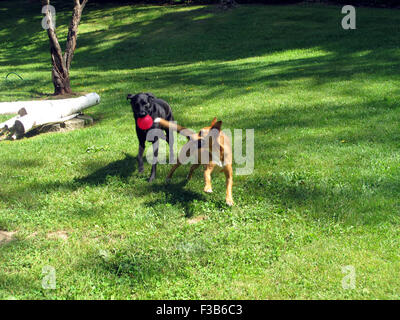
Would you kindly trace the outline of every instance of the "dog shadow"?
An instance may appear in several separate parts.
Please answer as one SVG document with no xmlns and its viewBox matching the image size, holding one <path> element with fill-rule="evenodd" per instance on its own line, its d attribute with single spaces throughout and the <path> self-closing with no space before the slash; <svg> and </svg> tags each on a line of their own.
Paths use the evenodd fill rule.
<svg viewBox="0 0 400 320">
<path fill-rule="evenodd" d="M 143 196 L 151 192 L 156 193 L 163 192 L 165 195 L 166 202 L 176 206 L 182 207 L 186 218 L 189 218 L 194 215 L 194 208 L 193 203 L 196 201 L 207 201 L 207 200 L 203 193 L 195 192 L 186 188 L 188 181 L 184 179 L 178 182 L 166 182 L 160 175 L 156 180 L 151 183 L 146 183 L 143 187 L 136 190 L 135 194 L 139 197 Z M 122 181 L 129 184 L 129 178 L 138 170 L 137 157 L 124 153 L 126 158 L 112 162 L 105 166 L 84 177 L 75 179 L 74 182 L 80 185 L 99 185 L 107 183 L 107 178 L 111 176 L 113 177 L 117 177 Z M 144 203 L 147 207 L 154 207 L 160 204 L 160 200 L 152 200 Z"/>
<path fill-rule="evenodd" d="M 128 180 L 137 169 L 137 158 L 130 155 L 131 154 L 124 153 L 126 158 L 112 162 L 105 166 L 97 170 L 85 177 L 76 179 L 74 180 L 79 184 L 83 184 L 98 185 L 106 183 L 107 177 L 112 176 L 117 177 L 123 181 L 128 183 Z"/>
<path fill-rule="evenodd" d="M 175 206 L 180 206 L 183 208 L 186 218 L 191 218 L 194 214 L 193 201 L 205 201 L 207 200 L 203 194 L 185 188 L 188 183 L 186 179 L 177 183 L 169 182 L 151 183 L 148 188 L 153 192 L 163 192 L 166 198 L 166 202 L 171 204 Z M 154 206 L 158 204 L 158 201 L 150 201 L 145 204 L 148 206 Z"/>
</svg>

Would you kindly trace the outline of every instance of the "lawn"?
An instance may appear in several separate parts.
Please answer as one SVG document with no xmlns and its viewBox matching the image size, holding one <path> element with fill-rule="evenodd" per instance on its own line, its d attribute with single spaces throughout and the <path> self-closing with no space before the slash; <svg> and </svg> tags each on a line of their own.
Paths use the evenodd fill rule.
<svg viewBox="0 0 400 320">
<path fill-rule="evenodd" d="M 213 6 L 102 6 L 92 3 L 85 7 L 71 73 L 72 88 L 76 92 L 98 92 L 102 103 L 86 111 L 96 120 L 92 127 L 64 133 L 48 133 L 16 141 L 0 141 L 0 230 L 14 232 L 14 241 L 0 245 L 0 299 L 398 299 L 400 295 L 400 127 L 400 36 L 400 10 L 357 8 L 357 30 L 343 30 L 341 8 L 337 6 L 314 5 L 270 6 L 246 5 L 224 12 Z M 146 162 L 144 174 L 138 174 L 136 159 L 138 144 L 131 110 L 125 95 L 142 91 L 151 92 L 169 102 L 179 123 L 197 130 L 210 123 L 214 115 L 222 120 L 224 129 L 255 129 L 255 167 L 250 175 L 234 176 L 234 208 L 227 207 L 224 200 L 225 180 L 223 173 L 213 174 L 214 194 L 204 194 L 202 173 L 199 169 L 187 186 L 183 183 L 189 167 L 180 167 L 169 186 L 164 181 L 170 165 L 158 165 L 158 179 L 150 184 L 145 181 L 151 170 Z M 22 1 L 2 1 L 0 12 L 0 101 L 43 99 L 53 91 L 47 34 L 41 27 L 40 6 Z M 57 8 L 58 35 L 65 42 L 71 9 Z M 42 282 L 46 265 L 55 269 L 57 289 L 43 289 Z M 347 273 L 341 271 L 344 266 L 353 266 L 355 273 L 355 288 L 343 289 L 342 282 Z M 17 72 L 23 80 L 14 75 L 5 80 L 8 72 Z"/>
</svg>

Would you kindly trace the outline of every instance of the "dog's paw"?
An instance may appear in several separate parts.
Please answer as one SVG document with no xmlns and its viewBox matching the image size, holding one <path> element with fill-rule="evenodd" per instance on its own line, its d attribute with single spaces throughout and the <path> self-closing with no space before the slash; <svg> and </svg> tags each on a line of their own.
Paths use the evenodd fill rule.
<svg viewBox="0 0 400 320">
<path fill-rule="evenodd" d="M 172 178 L 168 177 L 165 179 L 166 183 L 170 183 L 171 181 L 171 179 Z"/>
<path fill-rule="evenodd" d="M 142 167 L 143 168 L 139 168 L 138 171 L 139 173 L 143 173 L 144 172 L 144 168 Z"/>
<path fill-rule="evenodd" d="M 212 193 L 213 192 L 211 187 L 205 187 L 204 190 L 204 192 L 208 193 Z"/>
<path fill-rule="evenodd" d="M 234 203 L 233 199 L 226 199 L 226 204 L 229 206 L 233 206 L 234 204 Z"/>
<path fill-rule="evenodd" d="M 150 183 L 151 182 L 156 178 L 154 176 L 150 176 L 147 181 Z"/>
</svg>

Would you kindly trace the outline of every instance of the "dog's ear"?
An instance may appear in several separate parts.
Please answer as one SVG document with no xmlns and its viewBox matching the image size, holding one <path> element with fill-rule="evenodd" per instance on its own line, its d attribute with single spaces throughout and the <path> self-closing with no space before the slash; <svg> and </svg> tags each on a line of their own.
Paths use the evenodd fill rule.
<svg viewBox="0 0 400 320">
<path fill-rule="evenodd" d="M 211 137 L 217 138 L 219 135 L 221 130 L 222 122 L 223 121 L 217 121 L 211 128 L 209 132 L 208 136 Z"/>
<path fill-rule="evenodd" d="M 214 120 L 216 120 L 214 117 L 213 123 L 211 127 L 211 131 L 213 129 L 218 129 L 216 130 L 221 131 L 222 121 L 220 121 L 214 122 Z"/>
<path fill-rule="evenodd" d="M 134 95 L 130 94 L 127 95 L 127 100 L 132 99 L 133 99 Z"/>
<path fill-rule="evenodd" d="M 215 116 L 214 119 L 212 121 L 210 126 L 213 127 L 217 121 L 217 119 Z"/>
<path fill-rule="evenodd" d="M 156 99 L 155 95 L 151 93 L 144 93 L 148 96 L 148 100 L 150 104 L 154 99 Z"/>
</svg>

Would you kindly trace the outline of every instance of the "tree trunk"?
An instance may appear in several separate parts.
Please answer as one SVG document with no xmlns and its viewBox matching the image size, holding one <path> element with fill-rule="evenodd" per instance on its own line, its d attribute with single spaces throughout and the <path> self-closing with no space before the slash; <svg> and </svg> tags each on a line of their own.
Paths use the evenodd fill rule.
<svg viewBox="0 0 400 320">
<path fill-rule="evenodd" d="M 88 0 L 74 0 L 74 6 L 73 13 L 68 33 L 65 53 L 63 55 L 55 30 L 55 26 L 53 22 L 51 10 L 47 10 L 45 13 L 48 23 L 48 27 L 47 32 L 49 37 L 52 66 L 52 79 L 55 90 L 54 91 L 54 95 L 63 95 L 72 93 L 70 84 L 69 71 L 74 52 L 76 47 L 78 27 L 81 19 L 82 12 Z M 50 5 L 50 0 L 44 0 L 42 5 Z"/>
<path fill-rule="evenodd" d="M 68 94 L 72 93 L 70 85 L 69 70 L 65 66 L 65 64 L 62 58 L 60 59 L 57 53 L 54 49 L 50 39 L 51 46 L 51 50 L 52 72 L 52 79 L 55 90 L 53 95 L 61 95 Z"/>
</svg>

